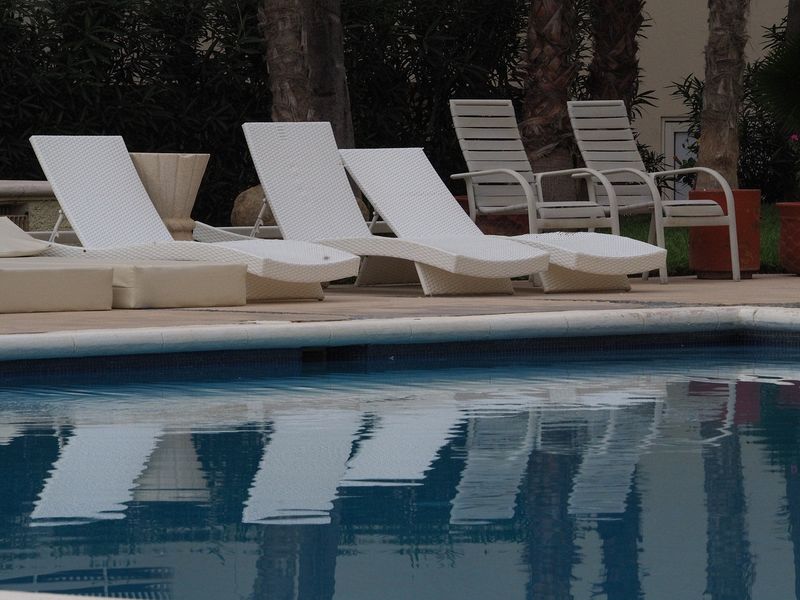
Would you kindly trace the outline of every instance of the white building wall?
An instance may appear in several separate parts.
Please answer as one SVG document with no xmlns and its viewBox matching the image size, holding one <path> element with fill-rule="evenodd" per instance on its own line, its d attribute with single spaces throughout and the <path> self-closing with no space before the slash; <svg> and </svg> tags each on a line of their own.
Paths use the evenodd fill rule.
<svg viewBox="0 0 800 600">
<path fill-rule="evenodd" d="M 645 10 L 651 19 L 650 27 L 644 30 L 646 38 L 640 39 L 640 65 L 642 69 L 641 90 L 655 90 L 656 107 L 646 107 L 643 116 L 634 124 L 640 133 L 640 140 L 660 152 L 664 152 L 664 121 L 679 119 L 686 114 L 680 99 L 671 96 L 671 83 L 682 81 L 690 72 L 704 80 L 704 50 L 708 33 L 707 26 L 708 12 L 707 3 L 703 0 L 646 0 Z M 777 23 L 786 15 L 787 5 L 786 0 L 751 0 L 751 13 L 749 21 L 749 39 L 746 51 L 749 61 L 763 55 L 764 28 Z"/>
</svg>

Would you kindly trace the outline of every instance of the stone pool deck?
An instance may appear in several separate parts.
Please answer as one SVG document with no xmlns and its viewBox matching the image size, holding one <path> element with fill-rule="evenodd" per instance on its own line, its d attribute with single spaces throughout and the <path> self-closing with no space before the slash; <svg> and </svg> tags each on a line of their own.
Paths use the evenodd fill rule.
<svg viewBox="0 0 800 600">
<path fill-rule="evenodd" d="M 800 276 L 766 275 L 739 282 L 698 280 L 693 277 L 673 277 L 667 285 L 636 279 L 630 292 L 545 294 L 520 280 L 514 296 L 448 297 L 425 298 L 418 287 L 400 286 L 374 288 L 328 287 L 325 301 L 277 302 L 226 308 L 194 309 L 118 310 L 95 312 L 0 314 L 0 360 L 229 349 L 337 346 L 360 344 L 512 339 L 516 337 L 567 337 L 726 330 L 750 326 L 785 331 L 800 331 Z"/>
</svg>

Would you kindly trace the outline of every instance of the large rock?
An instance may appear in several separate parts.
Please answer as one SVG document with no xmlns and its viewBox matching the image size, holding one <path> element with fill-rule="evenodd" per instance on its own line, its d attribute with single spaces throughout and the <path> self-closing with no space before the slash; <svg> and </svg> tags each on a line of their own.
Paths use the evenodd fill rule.
<svg viewBox="0 0 800 600">
<path fill-rule="evenodd" d="M 235 200 L 231 215 L 231 226 L 253 226 L 261 209 L 264 195 L 261 185 L 257 185 L 246 190 L 240 193 Z M 276 224 L 269 205 L 267 205 L 263 221 L 263 224 L 268 226 Z M 360 210 L 365 220 L 369 218 L 369 210 L 359 196 L 357 202 Z"/>
<path fill-rule="evenodd" d="M 232 226 L 245 226 L 252 227 L 256 220 L 261 209 L 264 195 L 261 185 L 257 185 L 242 192 L 236 197 L 230 218 Z M 264 220 L 264 225 L 275 225 L 275 220 L 268 205 Z"/>
</svg>

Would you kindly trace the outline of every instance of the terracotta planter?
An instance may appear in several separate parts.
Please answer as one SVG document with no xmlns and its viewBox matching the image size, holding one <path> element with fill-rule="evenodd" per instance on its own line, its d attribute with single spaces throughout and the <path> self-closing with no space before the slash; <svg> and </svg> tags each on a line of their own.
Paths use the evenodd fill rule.
<svg viewBox="0 0 800 600">
<path fill-rule="evenodd" d="M 728 230 L 727 226 L 715 226 L 711 227 L 689 227 L 689 258 L 690 268 L 696 272 L 698 278 L 709 279 L 731 279 L 731 255 Z M 749 279 L 760 267 L 760 190 L 733 189 L 735 206 L 741 275 L 743 279 Z M 689 192 L 689 199 L 711 199 L 721 205 L 727 214 L 727 206 L 724 194 L 721 190 L 703 190 Z"/>
<path fill-rule="evenodd" d="M 195 222 L 191 218 L 191 214 L 199 187 L 209 159 L 210 154 L 154 153 L 131 153 L 131 158 L 148 194 L 169 231 L 175 240 L 191 240 Z"/>
<path fill-rule="evenodd" d="M 780 220 L 779 255 L 781 265 L 788 272 L 796 274 L 800 274 L 800 202 L 776 203 L 779 212 Z"/>
<path fill-rule="evenodd" d="M 483 233 L 490 235 L 498 235 L 507 236 L 520 235 L 529 233 L 529 226 L 527 214 L 515 214 L 513 215 L 478 215 L 477 220 L 477 224 Z M 455 197 L 461 207 L 468 213 L 468 199 L 466 195 L 456 195 Z"/>
</svg>

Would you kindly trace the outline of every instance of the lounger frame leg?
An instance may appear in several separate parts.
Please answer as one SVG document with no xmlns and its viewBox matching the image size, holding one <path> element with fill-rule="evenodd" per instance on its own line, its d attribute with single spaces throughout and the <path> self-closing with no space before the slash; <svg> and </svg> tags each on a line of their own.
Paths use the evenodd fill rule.
<svg viewBox="0 0 800 600">
<path fill-rule="evenodd" d="M 321 283 L 301 283 L 281 281 L 257 276 L 247 273 L 247 302 L 255 302 L 275 300 L 304 299 L 322 300 L 324 295 Z"/>
<path fill-rule="evenodd" d="M 607 275 L 582 272 L 564 268 L 551 263 L 548 270 L 539 274 L 543 291 L 547 293 L 584 291 L 629 291 L 631 287 L 628 277 L 624 275 Z"/>
<path fill-rule="evenodd" d="M 387 284 L 419 284 L 420 280 L 412 261 L 390 257 L 374 256 L 367 256 L 362 259 L 357 279 L 355 283 L 356 286 L 363 286 Z"/>
<path fill-rule="evenodd" d="M 512 284 L 510 279 L 502 278 L 481 278 L 455 274 L 433 267 L 417 263 L 416 268 L 425 296 L 446 295 L 475 295 L 504 294 L 509 295 L 514 293 Z"/>
</svg>

